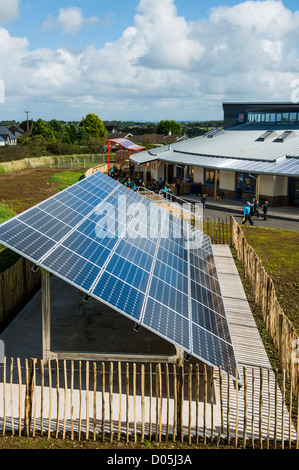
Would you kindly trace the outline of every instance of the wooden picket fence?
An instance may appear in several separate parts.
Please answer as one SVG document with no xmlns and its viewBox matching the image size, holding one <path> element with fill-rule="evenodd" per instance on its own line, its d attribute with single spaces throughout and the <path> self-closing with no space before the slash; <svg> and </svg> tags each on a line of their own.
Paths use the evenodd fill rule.
<svg viewBox="0 0 299 470">
<path fill-rule="evenodd" d="M 280 363 L 283 368 L 291 379 L 295 394 L 299 392 L 299 360 L 298 356 L 299 346 L 299 338 L 293 325 L 283 311 L 277 299 L 275 287 L 273 281 L 264 268 L 259 258 L 252 247 L 248 243 L 240 226 L 231 216 L 231 234 L 232 245 L 236 250 L 238 256 L 242 262 L 245 274 L 251 284 L 256 304 L 260 306 L 263 316 L 266 328 L 273 340 L 279 354 Z"/>
<path fill-rule="evenodd" d="M 39 361 L 32 359 L 23 361 L 4 358 L 4 363 L 0 365 L 1 376 L 0 429 L 2 435 L 35 436 L 39 435 L 64 439 L 84 439 L 135 442 L 139 439 L 160 442 L 164 440 L 218 445 L 223 442 L 234 447 L 281 448 L 299 448 L 299 418 L 292 411 L 298 404 L 286 400 L 286 380 L 282 383 L 281 396 L 278 392 L 278 375 L 270 385 L 270 369 L 252 370 L 244 366 L 242 372 L 242 388 L 236 387 L 235 380 L 221 370 L 196 363 L 185 365 L 172 364 L 100 363 L 85 361 Z"/>
<path fill-rule="evenodd" d="M 41 279 L 40 272 L 34 273 L 32 271 L 33 263 L 20 256 L 18 261 L 4 272 L 0 273 L 0 329 L 7 325 L 13 318 L 22 304 L 28 300 L 32 294 L 36 292 L 41 285 Z"/>
<path fill-rule="evenodd" d="M 211 239 L 212 244 L 226 244 L 231 245 L 231 232 L 230 217 L 215 218 L 211 217 L 204 217 L 203 222 L 202 229 Z"/>
</svg>

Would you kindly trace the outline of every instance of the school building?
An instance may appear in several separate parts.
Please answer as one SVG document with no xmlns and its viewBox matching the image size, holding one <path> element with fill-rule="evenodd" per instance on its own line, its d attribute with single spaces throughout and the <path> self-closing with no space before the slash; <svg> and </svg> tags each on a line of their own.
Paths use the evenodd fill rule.
<svg viewBox="0 0 299 470">
<path fill-rule="evenodd" d="M 134 166 L 135 175 L 143 177 L 145 184 L 152 179 L 157 180 L 161 178 L 175 194 L 176 190 L 175 183 L 179 180 L 181 184 L 180 194 L 197 194 L 204 193 L 215 198 L 221 197 L 229 200 L 243 201 L 254 197 L 262 203 L 267 199 L 272 207 L 289 206 L 299 207 L 299 104 L 293 103 L 223 103 L 224 127 L 211 130 L 202 136 L 137 153 L 131 156 L 131 162 Z"/>
</svg>

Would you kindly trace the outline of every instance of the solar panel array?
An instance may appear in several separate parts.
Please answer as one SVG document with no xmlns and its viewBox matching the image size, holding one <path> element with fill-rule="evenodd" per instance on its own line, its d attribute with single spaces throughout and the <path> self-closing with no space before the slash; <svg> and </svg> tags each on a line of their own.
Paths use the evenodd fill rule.
<svg viewBox="0 0 299 470">
<path fill-rule="evenodd" d="M 0 242 L 91 296 L 108 305 L 204 362 L 217 367 L 221 366 L 226 371 L 228 367 L 231 374 L 235 375 L 236 361 L 209 237 L 157 205 L 100 172 L 96 173 L 0 225 Z"/>
</svg>

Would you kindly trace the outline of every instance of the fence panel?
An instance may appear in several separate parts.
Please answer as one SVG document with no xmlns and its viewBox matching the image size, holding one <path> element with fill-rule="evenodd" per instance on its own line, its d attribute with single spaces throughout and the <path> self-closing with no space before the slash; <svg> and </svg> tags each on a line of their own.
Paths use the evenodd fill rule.
<svg viewBox="0 0 299 470">
<path fill-rule="evenodd" d="M 40 272 L 34 273 L 32 271 L 33 263 L 21 257 L 16 263 L 4 272 L 0 274 L 0 328 L 11 321 L 17 308 L 41 285 L 41 281 Z"/>
<path fill-rule="evenodd" d="M 268 369 L 252 369 L 244 366 L 239 372 L 242 377 L 242 387 L 236 387 L 235 381 L 221 370 L 208 367 L 198 363 L 191 363 L 184 366 L 162 364 L 110 363 L 90 363 L 86 361 L 38 361 L 32 358 L 23 361 L 5 358 L 4 363 L 0 365 L 0 387 L 2 399 L 0 405 L 0 430 L 2 435 L 16 434 L 30 436 L 40 435 L 59 438 L 103 440 L 118 443 L 122 437 L 128 442 L 147 439 L 159 442 L 177 440 L 188 443 L 214 443 L 219 445 L 221 439 L 233 447 L 255 446 L 260 448 L 279 447 L 298 448 L 298 440 L 295 429 L 298 425 L 298 417 L 291 420 L 293 404 L 291 399 L 287 400 L 285 370 L 281 392 L 277 386 L 277 377 Z"/>
<path fill-rule="evenodd" d="M 231 219 L 231 229 L 232 237 L 231 242 L 243 264 L 245 272 L 245 276 L 249 279 L 255 296 L 255 301 L 261 308 L 267 331 L 269 332 L 278 350 L 281 365 L 286 370 L 286 374 L 291 377 L 295 395 L 298 396 L 299 371 L 298 348 L 299 338 L 293 326 L 281 308 L 277 299 L 274 283 L 265 270 L 261 262 L 253 249 L 247 242 L 241 228 L 232 216 Z"/>
</svg>

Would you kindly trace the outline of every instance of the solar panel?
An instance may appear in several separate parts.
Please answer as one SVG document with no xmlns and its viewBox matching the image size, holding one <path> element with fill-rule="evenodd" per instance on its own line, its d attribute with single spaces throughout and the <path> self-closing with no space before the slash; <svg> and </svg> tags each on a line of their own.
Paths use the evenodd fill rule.
<svg viewBox="0 0 299 470">
<path fill-rule="evenodd" d="M 190 225 L 104 174 L 98 172 L 0 225 L 0 242 L 91 296 L 104 303 L 192 355 L 210 365 L 228 370 L 234 376 L 237 365 L 215 264 L 210 238 Z"/>
</svg>

